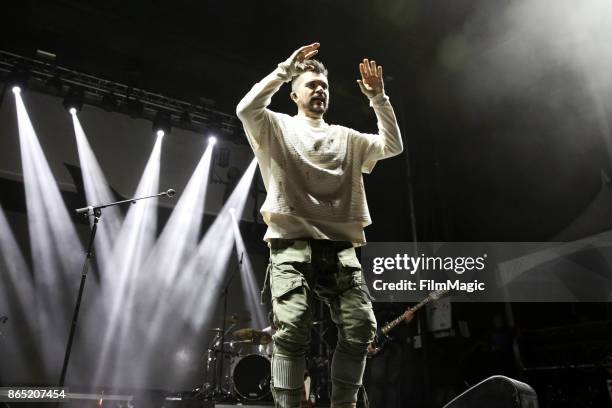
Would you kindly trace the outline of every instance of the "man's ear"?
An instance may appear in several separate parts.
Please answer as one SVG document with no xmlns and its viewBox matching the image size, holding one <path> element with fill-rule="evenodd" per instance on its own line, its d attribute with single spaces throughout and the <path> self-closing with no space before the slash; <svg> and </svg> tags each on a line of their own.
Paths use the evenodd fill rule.
<svg viewBox="0 0 612 408">
<path fill-rule="evenodd" d="M 298 97 L 296 93 L 296 92 L 291 91 L 293 92 L 290 93 L 290 98 L 295 102 L 296 102 Z"/>
</svg>

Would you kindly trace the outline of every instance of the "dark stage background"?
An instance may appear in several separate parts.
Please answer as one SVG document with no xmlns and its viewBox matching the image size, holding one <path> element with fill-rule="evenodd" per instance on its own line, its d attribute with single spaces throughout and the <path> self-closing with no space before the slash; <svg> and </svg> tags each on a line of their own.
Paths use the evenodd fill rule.
<svg viewBox="0 0 612 408">
<path fill-rule="evenodd" d="M 369 241 L 483 241 L 500 242 L 572 241 L 612 229 L 612 135 L 608 124 L 612 111 L 612 24 L 612 8 L 603 0 L 571 2 L 463 0 L 450 2 L 418 0 L 271 2 L 219 1 L 114 1 L 30 0 L 6 4 L 0 31 L 0 50 L 33 58 L 37 49 L 56 53 L 58 65 L 193 103 L 204 100 L 219 111 L 231 114 L 246 91 L 301 45 L 320 41 L 319 57 L 329 69 L 331 104 L 325 120 L 365 131 L 376 131 L 375 117 L 357 86 L 359 60 L 367 56 L 385 67 L 385 89 L 397 113 L 404 140 L 405 154 L 379 163 L 373 173 L 364 177 L 373 224 L 365 230 Z M 609 402 L 606 380 L 612 378 L 612 306 L 608 303 L 452 304 L 452 328 L 442 334 L 417 331 L 417 322 L 398 331 L 394 357 L 383 363 L 383 372 L 397 371 L 388 384 L 376 383 L 376 373 L 369 372 L 373 387 L 392 387 L 406 406 L 439 406 L 471 385 L 493 374 L 511 375 L 535 386 L 542 407 L 600 407 Z M 110 183 L 118 194 L 128 198 L 133 192 L 153 142 L 150 122 L 86 105 L 79 116 Z M 59 98 L 34 92 L 23 96 L 67 207 L 80 207 L 85 197 L 66 165 L 79 166 L 70 123 Z M 29 240 L 13 95 L 7 90 L 0 105 L 0 202 L 27 260 Z M 145 380 L 126 381 L 125 387 L 168 390 L 192 389 L 202 381 L 201 357 L 208 334 L 202 332 L 164 333 L 164 350 L 172 350 L 175 336 L 197 336 L 182 363 L 175 366 L 182 374 L 169 377 L 162 362 Z M 162 154 L 161 186 L 184 187 L 204 143 L 199 134 L 176 128 L 165 140 L 169 147 Z M 260 286 L 264 280 L 267 247 L 260 241 L 264 230 L 252 195 L 247 202 L 241 226 Z M 4 383 L 52 383 L 54 377 L 4 363 Z M 232 153 L 231 165 L 243 172 L 252 156 L 245 142 L 219 140 Z M 204 231 L 223 205 L 224 185 L 211 185 L 207 200 Z M 286 86 L 273 98 L 272 109 L 289 113 L 294 111 Z M 380 322 L 399 314 L 406 305 L 376 305 Z M 6 337 L 20 334 L 18 320 L 11 317 L 1 328 Z M 238 284 L 231 294 L 232 311 L 246 309 Z M 172 201 L 160 204 L 159 231 L 170 214 Z M 87 387 L 87 363 L 78 363 L 83 377 L 71 381 Z M 86 223 L 77 226 L 83 242 L 87 235 Z M 22 339 L 24 347 L 34 347 L 28 339 Z M 225 178 L 227 168 L 217 170 Z"/>
</svg>

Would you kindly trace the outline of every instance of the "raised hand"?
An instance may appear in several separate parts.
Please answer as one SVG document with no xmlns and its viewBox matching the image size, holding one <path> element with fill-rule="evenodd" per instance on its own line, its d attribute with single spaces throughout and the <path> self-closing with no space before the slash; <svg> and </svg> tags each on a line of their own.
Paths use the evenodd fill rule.
<svg viewBox="0 0 612 408">
<path fill-rule="evenodd" d="M 414 317 L 414 311 L 411 309 L 407 309 L 404 313 L 403 315 L 405 323 L 408 323 L 412 321 Z"/>
<path fill-rule="evenodd" d="M 382 66 L 377 66 L 374 60 L 370 61 L 366 58 L 359 65 L 359 70 L 361 75 L 361 79 L 357 81 L 361 90 L 368 98 L 372 98 L 384 92 L 383 71 Z"/>
<path fill-rule="evenodd" d="M 287 61 L 291 66 L 295 67 L 300 65 L 306 60 L 311 58 L 318 53 L 318 49 L 321 45 L 318 43 L 314 43 L 309 45 L 303 46 L 298 49 L 291 55 Z"/>
</svg>

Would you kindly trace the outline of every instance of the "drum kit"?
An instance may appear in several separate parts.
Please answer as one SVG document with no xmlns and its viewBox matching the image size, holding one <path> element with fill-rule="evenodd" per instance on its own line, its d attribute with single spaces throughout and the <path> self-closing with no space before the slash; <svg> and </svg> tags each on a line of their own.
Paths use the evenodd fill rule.
<svg viewBox="0 0 612 408">
<path fill-rule="evenodd" d="M 247 401 L 259 401 L 271 398 L 270 385 L 271 371 L 272 336 L 269 328 L 262 330 L 251 328 L 245 328 L 234 330 L 237 323 L 245 323 L 251 320 L 248 316 L 233 315 L 227 320 L 231 324 L 222 337 L 223 329 L 219 328 L 208 329 L 215 334 L 207 349 L 205 357 L 205 381 L 202 387 L 196 391 L 199 398 L 218 401 L 234 400 Z M 221 342 L 223 338 L 231 338 L 231 340 Z"/>
<path fill-rule="evenodd" d="M 195 390 L 194 398 L 218 402 L 225 401 L 234 401 L 246 403 L 261 401 L 272 401 L 270 386 L 271 378 L 271 359 L 273 346 L 272 331 L 270 327 L 260 330 L 253 328 L 236 329 L 237 324 L 250 322 L 250 317 L 245 315 L 232 315 L 225 321 L 230 324 L 224 333 L 222 328 L 209 328 L 209 332 L 213 333 L 213 337 L 208 346 L 204 358 L 204 384 Z M 312 402 L 328 400 L 329 396 L 331 351 L 322 336 L 323 322 L 313 322 L 313 330 L 319 334 L 321 340 L 313 355 L 307 357 L 308 371 L 305 375 L 305 394 L 304 399 Z"/>
</svg>

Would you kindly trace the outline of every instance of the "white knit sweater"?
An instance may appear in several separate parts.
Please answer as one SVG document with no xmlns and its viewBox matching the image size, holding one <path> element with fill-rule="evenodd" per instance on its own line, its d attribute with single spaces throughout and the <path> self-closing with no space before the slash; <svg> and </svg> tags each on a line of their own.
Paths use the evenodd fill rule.
<svg viewBox="0 0 612 408">
<path fill-rule="evenodd" d="M 245 132 L 257 158 L 267 193 L 261 212 L 268 227 L 264 239 L 279 238 L 303 238 L 307 237 L 352 242 L 357 246 L 366 242 L 363 228 L 371 223 L 361 172 L 370 173 L 377 160 L 398 155 L 403 149 L 401 137 L 393 109 L 387 96 L 382 94 L 370 100 L 378 120 L 378 134 L 365 134 L 346 127 L 326 124 L 322 119 L 316 120 L 274 112 L 268 109 L 273 94 L 277 92 L 283 83 L 291 80 L 292 75 L 288 64 L 279 64 L 278 68 L 254 86 L 238 104 L 237 114 L 243 124 Z"/>
</svg>

